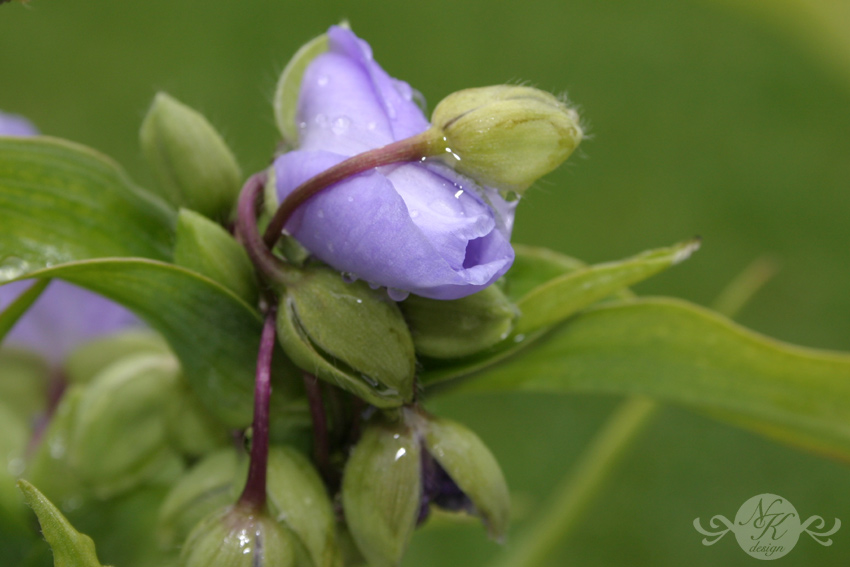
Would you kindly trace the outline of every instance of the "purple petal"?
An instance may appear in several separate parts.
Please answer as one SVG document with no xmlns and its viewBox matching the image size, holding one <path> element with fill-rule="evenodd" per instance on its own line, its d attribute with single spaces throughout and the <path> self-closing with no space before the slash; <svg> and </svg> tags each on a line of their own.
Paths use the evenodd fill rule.
<svg viewBox="0 0 850 567">
<path fill-rule="evenodd" d="M 58 364 L 77 346 L 91 339 L 140 324 L 138 319 L 126 309 L 99 295 L 60 280 L 53 280 L 33 305 L 19 320 L 6 337 L 4 344 L 28 348 L 40 353 L 53 363 Z M 31 281 L 19 281 L 0 286 L 0 310 L 4 309 L 31 285 Z"/>
<path fill-rule="evenodd" d="M 337 269 L 379 285 L 438 299 L 454 299 L 469 295 L 491 284 L 508 270 L 515 256 L 509 242 L 515 204 L 506 203 L 495 190 L 479 186 L 444 166 L 420 162 L 389 165 L 356 175 L 314 196 L 298 209 L 285 228 L 318 258 Z M 275 160 L 276 189 L 280 200 L 305 181 L 346 158 L 417 134 L 429 128 L 429 122 L 414 101 L 414 91 L 405 83 L 392 78 L 373 60 L 370 46 L 347 29 L 335 27 L 328 30 L 329 51 L 313 60 L 305 73 L 299 97 L 300 148 Z"/>
<path fill-rule="evenodd" d="M 17 115 L 0 112 L 0 136 L 33 136 L 38 135 L 38 131 L 29 121 L 22 117 Z"/>
</svg>

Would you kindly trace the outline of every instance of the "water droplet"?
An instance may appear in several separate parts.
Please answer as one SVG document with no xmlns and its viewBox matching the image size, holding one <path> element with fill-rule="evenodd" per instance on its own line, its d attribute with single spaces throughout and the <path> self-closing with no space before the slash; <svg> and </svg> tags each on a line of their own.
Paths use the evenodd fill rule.
<svg viewBox="0 0 850 567">
<path fill-rule="evenodd" d="M 378 284 L 374 282 L 367 282 L 369 286 L 372 290 L 376 290 L 380 288 L 381 287 L 380 284 Z"/>
<path fill-rule="evenodd" d="M 317 82 L 318 86 L 322 87 L 326 86 L 329 82 L 329 77 L 325 75 L 321 75 L 317 80 Z"/>
<path fill-rule="evenodd" d="M 371 387 L 376 388 L 380 386 L 380 382 L 373 378 L 363 373 L 359 374 L 363 380 Z"/>
<path fill-rule="evenodd" d="M 515 343 L 519 343 L 521 342 L 525 339 L 525 335 L 523 334 L 519 334 L 514 337 L 514 341 Z"/>
<path fill-rule="evenodd" d="M 342 275 L 342 280 L 346 283 L 350 284 L 356 282 L 359 278 L 354 274 L 350 272 L 342 272 L 341 277 Z"/>
<path fill-rule="evenodd" d="M 317 213 L 317 217 L 321 219 L 322 217 L 323 219 L 325 215 L 323 210 L 320 209 Z"/>
<path fill-rule="evenodd" d="M 326 245 L 327 245 L 327 249 L 331 252 L 334 252 L 334 246 L 333 242 L 328 241 Z"/>
<path fill-rule="evenodd" d="M 314 120 L 316 124 L 320 127 L 324 128 L 328 127 L 329 123 L 329 118 L 324 114 L 320 113 L 315 116 Z"/>
<path fill-rule="evenodd" d="M 299 122 L 299 129 L 303 130 L 307 128 L 307 122 L 301 121 L 303 122 Z"/>
<path fill-rule="evenodd" d="M 463 195 L 464 191 L 463 189 L 459 189 L 454 195 L 455 198 L 458 199 Z"/>
<path fill-rule="evenodd" d="M 335 118 L 332 124 L 331 129 L 333 133 L 337 135 L 341 135 L 347 132 L 351 123 L 351 119 L 346 116 L 340 116 Z"/>
<path fill-rule="evenodd" d="M 17 278 L 32 270 L 32 268 L 28 262 L 16 256 L 9 256 L 0 261 L 0 281 L 5 281 Z"/>
<path fill-rule="evenodd" d="M 394 460 L 397 461 L 403 457 L 406 453 L 406 449 L 404 448 L 399 448 L 394 457 Z"/>
<path fill-rule="evenodd" d="M 387 289 L 387 293 L 390 299 L 394 301 L 399 302 L 405 300 L 410 294 L 410 292 L 396 288 L 388 287 Z"/>
<path fill-rule="evenodd" d="M 59 438 L 52 439 L 49 444 L 49 452 L 50 456 L 54 459 L 60 459 L 64 457 L 66 451 L 66 447 L 63 439 Z"/>
<path fill-rule="evenodd" d="M 420 212 L 419 211 L 414 209 L 409 212 L 409 216 L 413 219 L 414 219 L 420 216 Z"/>
<path fill-rule="evenodd" d="M 353 196 L 349 196 L 348 198 L 347 196 L 347 201 L 350 203 L 354 202 L 354 200 Z"/>
<path fill-rule="evenodd" d="M 367 125 L 367 129 L 370 131 L 372 131 L 376 130 L 377 126 L 377 123 L 373 121 L 369 121 Z"/>
</svg>

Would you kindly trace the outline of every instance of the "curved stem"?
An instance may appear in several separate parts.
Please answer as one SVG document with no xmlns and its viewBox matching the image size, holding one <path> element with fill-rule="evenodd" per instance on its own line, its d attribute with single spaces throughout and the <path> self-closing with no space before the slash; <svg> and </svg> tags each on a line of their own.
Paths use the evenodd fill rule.
<svg viewBox="0 0 850 567">
<path fill-rule="evenodd" d="M 266 505 L 266 483 L 269 442 L 269 409 L 271 390 L 271 367 L 276 335 L 275 323 L 276 317 L 276 306 L 272 304 L 267 311 L 260 342 L 256 374 L 252 443 L 249 470 L 246 485 L 238 501 L 239 505 L 249 507 L 255 510 L 262 510 Z"/>
<path fill-rule="evenodd" d="M 279 206 L 265 232 L 263 239 L 267 247 L 271 249 L 277 242 L 286 223 L 297 208 L 314 195 L 336 183 L 351 176 L 373 168 L 394 163 L 419 160 L 443 152 L 445 148 L 436 142 L 443 139 L 433 128 L 416 135 L 351 157 L 309 179 L 294 189 Z"/>
<path fill-rule="evenodd" d="M 271 252 L 262 241 L 257 226 L 257 209 L 267 178 L 266 173 L 257 173 L 247 180 L 240 194 L 237 209 L 236 231 L 253 264 L 266 280 L 273 283 L 285 283 L 286 264 Z"/>
</svg>

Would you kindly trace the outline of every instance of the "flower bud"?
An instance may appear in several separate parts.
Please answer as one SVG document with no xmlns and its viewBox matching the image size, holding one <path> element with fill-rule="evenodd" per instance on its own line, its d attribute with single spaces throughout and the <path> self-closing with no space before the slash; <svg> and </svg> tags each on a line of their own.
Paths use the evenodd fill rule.
<svg viewBox="0 0 850 567">
<path fill-rule="evenodd" d="M 497 286 L 491 286 L 475 294 L 457 300 L 435 300 L 412 295 L 399 305 L 409 325 L 416 350 L 420 355 L 436 358 L 457 358 L 473 354 L 492 346 L 507 337 L 517 316 L 517 310 Z"/>
<path fill-rule="evenodd" d="M 104 369 L 117 362 L 130 356 L 146 354 L 153 354 L 170 355 L 171 351 L 165 340 L 158 334 L 147 329 L 133 329 L 93 339 L 78 347 L 70 353 L 64 366 L 65 374 L 69 382 L 75 384 L 87 384 Z"/>
<path fill-rule="evenodd" d="M 176 206 L 193 209 L 215 220 L 226 221 L 234 208 L 241 185 L 241 172 L 233 154 L 216 130 L 201 114 L 164 93 L 158 93 L 143 122 L 140 133 L 141 147 L 161 186 L 162 196 Z"/>
<path fill-rule="evenodd" d="M 195 527 L 185 543 L 181 556 L 182 564 L 186 567 L 291 567 L 295 565 L 293 546 L 290 536 L 282 526 L 264 514 L 237 504 L 211 513 Z"/>
<path fill-rule="evenodd" d="M 342 499 L 346 521 L 351 534 L 359 549 L 372 567 L 389 567 L 398 565 L 409 543 L 418 519 L 422 491 L 421 482 L 421 457 L 420 440 L 406 424 L 401 422 L 391 424 L 382 422 L 368 426 L 353 451 L 345 468 L 342 487 Z"/>
<path fill-rule="evenodd" d="M 576 113 L 553 95 L 531 87 L 501 85 L 462 90 L 448 96 L 439 103 L 432 114 L 431 123 L 444 138 L 447 146 L 444 158 L 459 172 L 469 176 L 481 183 L 501 190 L 521 193 L 537 179 L 553 170 L 569 157 L 579 144 L 583 135 Z"/>
<path fill-rule="evenodd" d="M 425 422 L 424 437 L 426 449 L 474 507 L 472 511 L 481 517 L 492 539 L 502 541 L 509 525 L 510 505 L 510 497 L 506 482 L 498 463 L 492 454 L 476 434 L 461 424 L 447 419 L 428 417 Z M 439 493 L 435 499 L 435 504 L 444 508 L 452 509 L 451 503 L 442 506 Z"/>
<path fill-rule="evenodd" d="M 207 456 L 185 474 L 181 478 L 171 489 L 160 507 L 158 522 L 158 537 L 164 547 L 168 548 L 183 542 L 195 526 L 208 515 L 227 506 L 237 499 L 239 489 L 244 483 L 247 472 L 247 459 L 240 461 L 239 456 L 233 448 L 220 450 Z"/>
<path fill-rule="evenodd" d="M 82 392 L 71 433 L 68 451 L 68 462 L 84 483 L 88 484 L 98 497 L 108 497 L 130 489 L 166 470 L 180 468 L 178 456 L 167 443 L 166 417 L 168 405 L 173 397 L 180 369 L 172 356 L 154 355 L 139 355 L 124 359 L 108 367 L 98 374 Z"/>
<path fill-rule="evenodd" d="M 181 208 L 178 217 L 174 256 L 174 263 L 199 273 L 223 285 L 250 304 L 257 304 L 258 290 L 253 267 L 245 250 L 222 226 L 191 210 Z"/>
<path fill-rule="evenodd" d="M 396 304 L 363 282 L 345 283 L 337 271 L 314 267 L 302 269 L 282 293 L 277 320 L 278 338 L 285 352 L 295 364 L 379 407 L 394 407 L 412 399 L 415 364 L 414 347 L 408 328 Z"/>
</svg>

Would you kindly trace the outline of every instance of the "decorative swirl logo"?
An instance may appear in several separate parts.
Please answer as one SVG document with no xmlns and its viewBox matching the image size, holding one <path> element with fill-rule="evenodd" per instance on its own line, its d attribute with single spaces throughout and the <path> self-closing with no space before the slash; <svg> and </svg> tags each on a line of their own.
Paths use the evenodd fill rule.
<svg viewBox="0 0 850 567">
<path fill-rule="evenodd" d="M 809 534 L 815 541 L 825 546 L 833 545 L 829 537 L 838 531 L 841 525 L 840 519 L 835 518 L 833 527 L 827 531 L 822 531 L 826 526 L 824 519 L 819 516 L 812 516 L 802 522 L 795 508 L 786 498 L 773 494 L 760 494 L 749 499 L 739 508 L 733 523 L 721 515 L 714 515 L 709 522 L 709 526 L 713 531 L 703 528 L 699 518 L 694 518 L 694 528 L 706 537 L 702 541 L 703 545 L 709 546 L 714 544 L 730 531 L 734 533 L 741 548 L 752 557 L 764 560 L 778 559 L 791 551 L 798 541 L 800 534 L 804 532 Z"/>
</svg>

